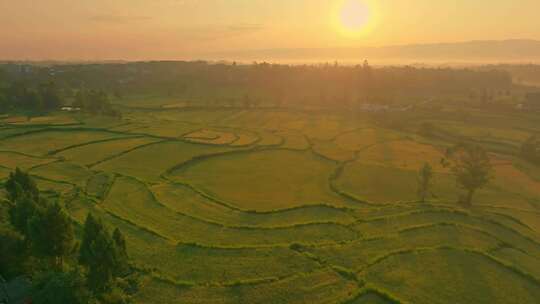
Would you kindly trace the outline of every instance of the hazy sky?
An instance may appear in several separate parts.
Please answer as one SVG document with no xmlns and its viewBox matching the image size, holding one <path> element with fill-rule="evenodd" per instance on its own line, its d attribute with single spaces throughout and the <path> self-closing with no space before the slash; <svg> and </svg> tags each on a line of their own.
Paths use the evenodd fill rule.
<svg viewBox="0 0 540 304">
<path fill-rule="evenodd" d="M 493 39 L 540 39 L 540 0 L 0 0 L 0 59 L 190 59 L 207 52 L 245 49 L 334 47 L 351 46 L 369 46 Z M 344 1 L 353 1 L 345 6 L 349 11 L 342 9 Z M 346 27 L 363 27 L 358 30 Z"/>
</svg>

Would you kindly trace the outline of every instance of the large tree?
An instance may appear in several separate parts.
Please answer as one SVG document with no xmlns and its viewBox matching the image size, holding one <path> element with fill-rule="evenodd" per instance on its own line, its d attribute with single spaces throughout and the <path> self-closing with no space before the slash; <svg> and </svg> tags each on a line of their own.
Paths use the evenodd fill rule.
<svg viewBox="0 0 540 304">
<path fill-rule="evenodd" d="M 59 204 L 56 202 L 48 204 L 46 209 L 42 212 L 37 212 L 32 218 L 29 223 L 29 232 L 32 248 L 32 252 L 37 256 L 53 259 L 53 265 L 59 268 L 62 268 L 64 257 L 68 256 L 72 251 L 74 247 L 74 233 L 71 220 Z"/>
<path fill-rule="evenodd" d="M 55 110 L 59 108 L 62 104 L 62 99 L 60 96 L 59 90 L 53 82 L 49 82 L 41 85 L 39 91 L 41 97 L 42 107 L 46 110 Z"/>
<path fill-rule="evenodd" d="M 6 191 L 8 192 L 8 200 L 14 201 L 18 198 L 26 194 L 32 199 L 36 201 L 39 199 L 39 190 L 36 184 L 33 180 L 28 173 L 24 172 L 17 167 L 14 172 L 10 172 L 8 179 L 5 184 Z"/>
<path fill-rule="evenodd" d="M 87 282 L 90 289 L 97 293 L 101 293 L 107 291 L 112 285 L 113 278 L 120 275 L 126 270 L 127 264 L 127 256 L 124 237 L 119 230 L 115 231 L 113 238 L 101 221 L 95 218 L 93 215 L 89 214 L 86 219 L 84 226 L 82 242 L 80 248 L 79 263 L 86 267 L 88 272 Z"/>
<path fill-rule="evenodd" d="M 447 150 L 447 156 L 451 161 L 451 170 L 455 177 L 458 185 L 462 188 L 466 190 L 466 196 L 461 199 L 463 203 L 469 206 L 472 204 L 472 198 L 477 190 L 487 185 L 491 179 L 493 170 L 488 153 L 480 146 L 472 144 L 459 144 Z"/>
<path fill-rule="evenodd" d="M 26 245 L 23 237 L 19 234 L 9 229 L 0 227 L 0 275 L 8 280 L 24 273 L 26 267 L 24 265 L 27 258 L 26 249 Z"/>
<path fill-rule="evenodd" d="M 10 222 L 14 228 L 24 236 L 28 239 L 29 233 L 29 223 L 32 218 L 41 208 L 33 199 L 26 195 L 22 195 L 12 202 L 9 211 L 9 216 Z"/>
<path fill-rule="evenodd" d="M 47 272 L 36 277 L 33 283 L 32 294 L 32 303 L 37 304 L 56 304 L 60 303 L 81 304 L 88 304 L 92 295 L 86 290 L 84 278 L 79 271 L 74 270 L 69 272 Z"/>
<path fill-rule="evenodd" d="M 9 215 L 10 221 L 16 230 L 26 237 L 28 237 L 28 224 L 30 220 L 35 214 L 42 207 L 38 189 L 32 178 L 26 173 L 17 168 L 16 168 L 15 172 L 11 172 L 5 184 L 8 198 L 10 202 Z"/>
<path fill-rule="evenodd" d="M 417 193 L 419 198 L 421 202 L 425 202 L 425 201 L 431 190 L 433 174 L 433 171 L 431 166 L 429 163 L 425 163 L 418 173 L 417 181 L 418 185 Z"/>
<path fill-rule="evenodd" d="M 117 261 L 116 274 L 119 275 L 125 274 L 129 270 L 128 260 L 128 256 L 126 242 L 125 238 L 120 229 L 116 228 L 113 233 L 112 237 L 114 241 L 116 250 Z"/>
</svg>

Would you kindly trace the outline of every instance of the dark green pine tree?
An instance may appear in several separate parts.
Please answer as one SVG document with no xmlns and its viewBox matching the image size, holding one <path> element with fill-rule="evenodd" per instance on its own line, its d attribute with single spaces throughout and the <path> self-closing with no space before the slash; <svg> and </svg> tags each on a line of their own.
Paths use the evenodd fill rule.
<svg viewBox="0 0 540 304">
<path fill-rule="evenodd" d="M 32 199 L 37 202 L 39 199 L 39 190 L 36 184 L 29 174 L 24 172 L 16 167 L 15 172 L 11 172 L 5 184 L 6 191 L 8 192 L 8 199 L 13 202 L 14 201 L 21 196 L 26 194 Z"/>
<path fill-rule="evenodd" d="M 114 276 L 115 270 L 117 267 L 114 241 L 106 231 L 102 229 L 102 232 L 98 234 L 92 246 L 92 252 L 94 256 L 88 270 L 88 284 L 91 290 L 98 292 L 102 292 L 108 290 L 112 285 L 112 281 Z"/>
<path fill-rule="evenodd" d="M 63 259 L 71 253 L 74 245 L 74 233 L 72 223 L 68 215 L 63 210 L 59 204 L 56 202 L 52 204 L 48 204 L 47 208 L 42 212 L 38 212 L 33 216 L 28 225 L 30 240 L 32 248 L 32 252 L 37 256 L 51 259 L 55 267 L 61 269 L 63 264 Z"/>
<path fill-rule="evenodd" d="M 127 249 L 125 237 L 117 227 L 113 233 L 113 239 L 115 243 L 115 249 L 116 253 L 117 265 L 116 274 L 121 275 L 125 274 L 129 269 Z"/>
<path fill-rule="evenodd" d="M 90 289 L 97 293 L 101 293 L 107 291 L 112 285 L 113 278 L 122 274 L 127 270 L 127 257 L 125 239 L 119 230 L 115 230 L 114 237 L 112 237 L 101 221 L 89 214 L 86 219 L 84 227 L 79 259 L 80 264 L 86 267 L 88 272 L 87 277 L 87 282 Z"/>
<path fill-rule="evenodd" d="M 76 270 L 68 272 L 47 272 L 35 278 L 32 288 L 32 303 L 37 304 L 55 304 L 59 303 L 82 304 L 86 304 L 90 303 L 90 294 L 86 288 L 84 279 L 80 272 Z"/>
<path fill-rule="evenodd" d="M 22 236 L 9 228 L 4 227 L 0 227 L 0 273 L 5 279 L 9 280 L 25 273 L 31 265 L 27 265 L 26 262 L 28 257 L 26 244 Z"/>
<path fill-rule="evenodd" d="M 88 215 L 85 221 L 83 230 L 82 241 L 80 246 L 79 263 L 84 266 L 90 266 L 94 257 L 93 247 L 97 237 L 101 232 L 104 228 L 104 227 L 101 221 L 96 219 L 92 214 L 88 214 Z"/>
<path fill-rule="evenodd" d="M 14 172 L 11 172 L 5 184 L 5 188 L 8 194 L 8 198 L 10 202 L 9 215 L 10 221 L 16 230 L 28 239 L 28 224 L 30 220 L 37 212 L 43 208 L 43 202 L 41 202 L 38 189 L 33 179 L 26 173 L 17 168 Z"/>
<path fill-rule="evenodd" d="M 12 203 L 9 209 L 9 218 L 11 223 L 16 230 L 22 234 L 25 238 L 29 238 L 29 233 L 28 229 L 30 220 L 40 209 L 40 207 L 33 199 L 26 195 L 21 195 Z M 18 189 L 21 187 L 17 185 Z"/>
</svg>

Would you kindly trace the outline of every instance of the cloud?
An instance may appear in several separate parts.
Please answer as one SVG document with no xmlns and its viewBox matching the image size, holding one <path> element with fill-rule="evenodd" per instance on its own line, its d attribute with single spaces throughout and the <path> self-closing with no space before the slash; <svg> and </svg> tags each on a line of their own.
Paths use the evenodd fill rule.
<svg viewBox="0 0 540 304">
<path fill-rule="evenodd" d="M 232 25 L 228 26 L 228 30 L 232 32 L 250 32 L 259 31 L 265 28 L 264 27 L 262 24 L 238 24 L 236 25 Z"/>
<path fill-rule="evenodd" d="M 90 17 L 90 20 L 96 22 L 101 23 L 120 24 L 124 24 L 134 22 L 147 21 L 152 19 L 152 17 L 146 16 L 136 16 L 122 15 L 108 14 L 105 14 L 101 15 L 97 15 Z"/>
<path fill-rule="evenodd" d="M 190 39 L 202 41 L 207 40 L 216 40 L 228 38 L 232 38 L 236 37 L 250 34 L 258 32 L 263 30 L 264 26 L 261 24 L 234 24 L 232 25 L 217 25 L 205 27 L 186 29 L 181 30 L 182 37 L 183 36 Z"/>
</svg>

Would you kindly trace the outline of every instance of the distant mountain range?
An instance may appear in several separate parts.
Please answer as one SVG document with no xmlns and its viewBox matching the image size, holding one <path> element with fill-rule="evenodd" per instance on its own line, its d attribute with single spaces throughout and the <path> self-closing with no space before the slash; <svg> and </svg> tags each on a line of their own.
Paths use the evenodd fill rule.
<svg viewBox="0 0 540 304">
<path fill-rule="evenodd" d="M 516 63 L 540 63 L 540 41 L 534 40 L 513 40 L 487 41 L 473 41 L 454 43 L 420 44 L 379 47 L 335 48 L 305 48 L 291 49 L 293 48 L 232 51 L 206 54 L 206 59 L 215 60 L 262 61 L 321 62 L 337 60 L 343 62 L 360 62 L 365 59 L 382 63 L 389 62 L 428 63 L 470 63 L 474 62 L 483 63 L 497 63 L 501 62 Z"/>
</svg>

